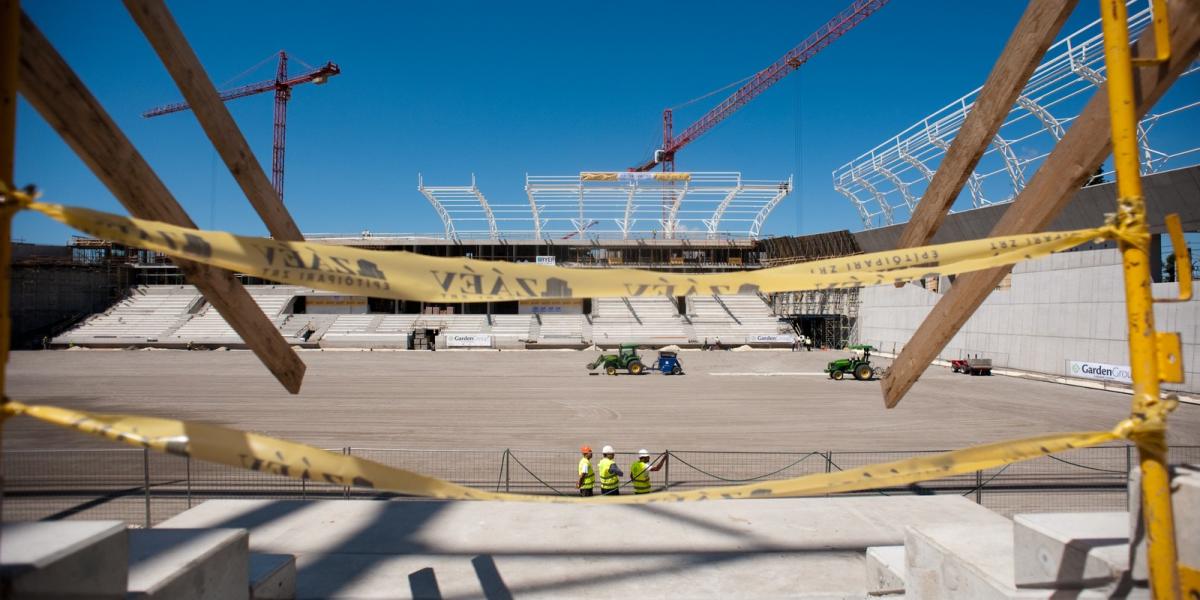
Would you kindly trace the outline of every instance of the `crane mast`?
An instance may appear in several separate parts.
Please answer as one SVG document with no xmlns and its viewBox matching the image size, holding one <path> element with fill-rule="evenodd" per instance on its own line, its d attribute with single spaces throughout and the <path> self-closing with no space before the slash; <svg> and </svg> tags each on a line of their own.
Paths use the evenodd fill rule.
<svg viewBox="0 0 1200 600">
<path fill-rule="evenodd" d="M 648 171 L 659 165 L 666 171 L 674 171 L 676 152 L 706 133 L 746 104 L 802 65 L 819 52 L 886 4 L 890 0 L 857 0 L 848 7 L 771 65 L 755 74 L 749 81 L 740 87 L 724 100 L 682 131 L 678 136 L 673 135 L 673 116 L 671 108 L 663 111 L 663 144 L 649 161 L 629 169 L 631 171 Z"/>
</svg>

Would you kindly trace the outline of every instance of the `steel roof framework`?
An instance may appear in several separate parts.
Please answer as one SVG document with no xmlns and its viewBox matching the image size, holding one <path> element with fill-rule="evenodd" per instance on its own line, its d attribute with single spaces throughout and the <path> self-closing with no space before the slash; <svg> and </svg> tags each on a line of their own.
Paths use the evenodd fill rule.
<svg viewBox="0 0 1200 600">
<path fill-rule="evenodd" d="M 525 188 L 528 204 L 491 204 L 477 186 L 473 175 L 469 186 L 427 186 L 420 177 L 418 189 L 429 201 L 442 221 L 446 239 L 649 239 L 752 239 L 760 236 L 764 223 L 778 203 L 792 191 L 792 180 L 780 181 L 744 180 L 738 172 L 661 173 L 589 172 L 571 176 L 527 176 Z"/>
<path fill-rule="evenodd" d="M 1033 172 L 1063 135 L 1094 90 L 1104 82 L 1103 40 L 1098 19 L 1054 44 L 1021 93 L 1008 117 L 967 182 L 962 209 L 968 196 L 970 208 L 1010 201 L 1024 188 L 1028 174 Z M 978 88 L 833 171 L 834 189 L 854 204 L 866 229 L 907 221 L 982 88 Z M 1182 97 L 1170 98 L 1173 107 L 1146 116 L 1138 127 L 1144 172 L 1149 173 L 1191 165 L 1200 149 L 1194 136 L 1151 140 L 1149 133 L 1167 119 L 1183 131 L 1196 126 L 1200 111 L 1187 112 L 1200 105 L 1200 100 L 1183 85 Z M 1131 0 L 1130 37 L 1145 29 L 1152 19 L 1149 0 Z M 1182 77 L 1192 76 L 1200 67 L 1194 64 Z"/>
</svg>

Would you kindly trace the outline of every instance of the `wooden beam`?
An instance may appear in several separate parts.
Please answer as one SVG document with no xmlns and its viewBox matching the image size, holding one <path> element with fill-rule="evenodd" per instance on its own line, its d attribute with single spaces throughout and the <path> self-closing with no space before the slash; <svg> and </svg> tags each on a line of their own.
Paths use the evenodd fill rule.
<svg viewBox="0 0 1200 600">
<path fill-rule="evenodd" d="M 1073 196 L 1111 152 L 1111 126 L 1106 87 L 1100 87 L 1029 183 L 991 231 L 990 236 L 1003 236 L 1044 230 L 1070 201 Z M 1003 267 L 961 275 L 949 291 L 936 305 L 894 362 L 888 374 L 881 382 L 886 407 L 894 407 L 934 359 L 996 287 L 1012 267 Z M 1200 52 L 1200 5 L 1192 0 L 1175 0 L 1167 5 L 1171 30 L 1171 60 L 1160 67 L 1137 69 L 1135 73 L 1135 92 L 1138 118 L 1143 117 L 1188 67 Z M 1148 28 L 1139 39 L 1133 52 L 1134 56 L 1154 56 L 1153 32 Z"/>
<path fill-rule="evenodd" d="M 275 191 L 197 57 L 162 0 L 125 0 L 125 6 L 166 67 L 199 121 L 206 134 L 248 199 L 276 240 L 303 241 L 302 234 Z"/>
<path fill-rule="evenodd" d="M 133 216 L 189 227 L 195 225 L 158 177 L 54 48 L 26 15 L 21 13 L 19 89 L 30 103 L 126 208 Z M 306 366 L 231 272 L 188 261 L 176 260 L 177 264 L 188 280 L 198 288 L 288 391 L 298 394 Z"/>
<path fill-rule="evenodd" d="M 1076 4 L 1078 0 L 1031 0 L 991 72 L 974 104 L 900 237 L 898 248 L 914 247 L 928 244 L 941 225 L 966 182 L 1009 114 L 1020 93 Z"/>
</svg>

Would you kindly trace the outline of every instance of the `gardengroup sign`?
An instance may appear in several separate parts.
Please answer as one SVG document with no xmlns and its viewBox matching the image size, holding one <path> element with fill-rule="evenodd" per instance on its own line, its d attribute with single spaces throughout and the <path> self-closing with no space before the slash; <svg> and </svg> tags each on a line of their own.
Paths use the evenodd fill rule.
<svg viewBox="0 0 1200 600">
<path fill-rule="evenodd" d="M 786 334 L 775 334 L 767 335 L 749 335 L 747 341 L 751 343 L 780 343 L 793 344 L 796 339 L 794 335 Z"/>
<path fill-rule="evenodd" d="M 1070 376 L 1099 380 L 1132 383 L 1130 365 L 1115 365 L 1091 362 L 1069 361 L 1069 372 Z"/>
<path fill-rule="evenodd" d="M 492 347 L 492 336 L 485 334 L 452 334 L 447 337 L 447 347 Z"/>
</svg>

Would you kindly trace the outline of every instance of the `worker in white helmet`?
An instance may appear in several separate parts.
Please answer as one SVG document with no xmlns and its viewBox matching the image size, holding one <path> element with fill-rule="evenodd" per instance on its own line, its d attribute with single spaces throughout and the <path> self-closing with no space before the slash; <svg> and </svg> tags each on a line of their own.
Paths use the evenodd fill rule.
<svg viewBox="0 0 1200 600">
<path fill-rule="evenodd" d="M 615 451 L 611 445 L 605 445 L 602 449 L 603 458 L 598 462 L 597 471 L 599 477 L 602 495 L 619 495 L 620 479 L 624 474 L 615 463 Z"/>
<path fill-rule="evenodd" d="M 651 466 L 650 459 L 650 454 L 648 450 L 643 448 L 639 450 L 637 460 L 630 466 L 630 477 L 633 484 L 635 494 L 640 494 L 649 493 L 651 490 L 650 472 L 655 472 L 661 470 L 668 459 L 669 455 L 665 453 Z"/>
</svg>

